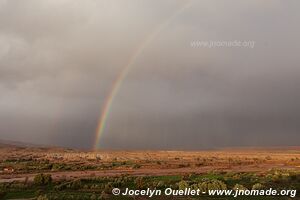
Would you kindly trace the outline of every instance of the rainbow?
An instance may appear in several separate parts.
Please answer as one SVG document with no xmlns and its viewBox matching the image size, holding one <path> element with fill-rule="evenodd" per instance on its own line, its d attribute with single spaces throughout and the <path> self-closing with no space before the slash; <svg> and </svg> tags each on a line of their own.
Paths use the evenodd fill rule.
<svg viewBox="0 0 300 200">
<path fill-rule="evenodd" d="M 121 87 L 123 82 L 127 76 L 133 65 L 137 59 L 144 50 L 153 40 L 161 31 L 164 28 L 169 25 L 170 22 L 179 15 L 183 12 L 189 7 L 190 7 L 192 1 L 187 1 L 179 10 L 172 15 L 166 20 L 158 26 L 155 30 L 145 37 L 145 39 L 136 49 L 133 54 L 129 59 L 127 63 L 122 69 L 118 76 L 116 78 L 112 85 L 112 87 L 109 93 L 106 98 L 104 103 L 102 107 L 102 110 L 99 121 L 96 131 L 96 135 L 94 141 L 93 150 L 97 150 L 100 138 L 104 131 L 106 127 L 107 119 L 109 118 L 110 112 L 114 99 L 116 96 Z"/>
</svg>

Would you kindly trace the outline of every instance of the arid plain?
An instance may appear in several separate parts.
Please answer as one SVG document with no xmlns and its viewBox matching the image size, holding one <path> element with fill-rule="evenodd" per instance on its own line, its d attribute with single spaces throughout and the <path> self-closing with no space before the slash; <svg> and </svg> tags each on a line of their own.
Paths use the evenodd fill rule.
<svg viewBox="0 0 300 200">
<path fill-rule="evenodd" d="M 237 148 L 202 151 L 83 151 L 71 149 L 42 147 L 11 144 L 9 145 L 0 145 L 0 199 L 110 199 L 147 199 L 140 196 L 117 196 L 112 194 L 113 188 L 120 188 L 123 192 L 126 188 L 137 189 L 144 189 L 151 188 L 162 189 L 171 188 L 175 189 L 186 188 L 197 188 L 205 192 L 211 189 L 233 189 L 237 188 L 260 189 L 274 188 L 279 189 L 291 189 L 298 190 L 300 186 L 300 147 L 266 148 Z M 218 199 L 222 197 L 198 196 L 188 199 Z M 183 199 L 180 197 L 170 197 L 163 195 L 152 199 Z M 276 199 L 287 200 L 290 196 L 280 196 Z M 248 199 L 262 199 L 255 196 Z M 263 199 L 275 199 L 271 196 Z"/>
<path fill-rule="evenodd" d="M 94 152 L 55 148 L 24 147 L 6 146 L 0 148 L 1 162 L 0 182 L 8 182 L 27 179 L 32 180 L 37 173 L 50 173 L 54 179 L 59 179 L 63 178 L 72 179 L 97 176 L 104 176 L 131 175 L 140 176 L 147 175 L 151 176 L 168 175 L 182 175 L 192 173 L 205 173 L 214 171 L 223 172 L 257 172 L 262 174 L 269 170 L 276 169 L 285 169 L 300 170 L 300 147 L 276 148 L 241 148 L 205 151 L 102 151 Z"/>
</svg>

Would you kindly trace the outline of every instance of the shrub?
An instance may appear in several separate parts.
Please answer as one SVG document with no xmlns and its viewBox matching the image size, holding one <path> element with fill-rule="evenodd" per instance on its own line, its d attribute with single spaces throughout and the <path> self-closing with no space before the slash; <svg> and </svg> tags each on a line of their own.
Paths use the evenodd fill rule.
<svg viewBox="0 0 300 200">
<path fill-rule="evenodd" d="M 179 163 L 178 168 L 185 168 L 190 167 L 190 166 L 189 162 L 188 164 L 180 164 Z"/>
<path fill-rule="evenodd" d="M 52 183 L 52 178 L 50 174 L 39 174 L 35 176 L 34 179 L 34 184 L 39 185 L 47 185 Z"/>
<path fill-rule="evenodd" d="M 94 194 L 90 196 L 90 199 L 93 200 L 97 200 L 97 196 Z"/>
<path fill-rule="evenodd" d="M 263 184 L 257 183 L 253 185 L 252 188 L 254 190 L 259 190 L 264 189 L 264 186 L 262 185 Z"/>
<path fill-rule="evenodd" d="M 105 194 L 110 194 L 112 190 L 112 184 L 113 183 L 109 182 L 105 185 L 104 190 Z"/>
<path fill-rule="evenodd" d="M 233 188 L 233 190 L 246 190 L 248 189 L 244 186 L 239 184 L 236 184 Z"/>
<path fill-rule="evenodd" d="M 272 160 L 272 157 L 270 156 L 266 156 L 265 159 L 268 160 Z"/>
<path fill-rule="evenodd" d="M 68 187 L 69 183 L 63 183 L 54 187 L 54 190 L 60 191 L 64 190 Z"/>
<path fill-rule="evenodd" d="M 163 181 L 159 181 L 157 184 L 157 188 L 160 189 L 164 188 L 165 187 L 165 183 Z"/>
<path fill-rule="evenodd" d="M 179 190 L 183 190 L 189 187 L 189 184 L 185 181 L 183 180 L 178 183 Z"/>
<path fill-rule="evenodd" d="M 201 191 L 208 192 L 208 190 L 226 190 L 227 188 L 226 184 L 223 182 L 219 180 L 208 180 L 210 181 L 205 181 L 201 183 L 198 184 L 198 186 Z"/>
<path fill-rule="evenodd" d="M 143 177 L 137 177 L 135 180 L 135 184 L 138 189 L 142 189 L 143 188 L 145 184 L 144 185 L 144 181 Z"/>
<path fill-rule="evenodd" d="M 197 167 L 200 167 L 205 165 L 204 162 L 198 162 L 194 165 Z"/>
<path fill-rule="evenodd" d="M 99 199 L 102 200 L 108 199 L 108 195 L 103 191 L 100 196 Z"/>
<path fill-rule="evenodd" d="M 39 189 L 35 191 L 35 195 L 38 196 L 42 196 L 44 193 L 45 192 L 41 189 Z"/>
<path fill-rule="evenodd" d="M 134 164 L 132 168 L 134 169 L 138 169 L 142 167 L 140 166 L 142 165 L 136 164 L 135 165 Z"/>
<path fill-rule="evenodd" d="M 48 200 L 47 196 L 45 195 L 42 195 L 38 196 L 37 200 Z"/>
</svg>

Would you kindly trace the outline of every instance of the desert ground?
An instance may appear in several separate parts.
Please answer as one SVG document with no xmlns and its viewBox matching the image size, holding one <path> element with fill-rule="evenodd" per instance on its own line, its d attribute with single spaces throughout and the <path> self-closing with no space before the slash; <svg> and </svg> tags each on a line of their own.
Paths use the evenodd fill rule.
<svg viewBox="0 0 300 200">
<path fill-rule="evenodd" d="M 285 148 L 255 149 L 248 148 L 240 149 L 229 149 L 209 151 L 114 151 L 84 152 L 68 149 L 44 148 L 27 148 L 9 147 L 0 149 L 1 163 L 0 182 L 6 182 L 25 179 L 27 176 L 31 181 L 35 175 L 40 172 L 46 172 L 52 174 L 54 179 L 66 178 L 70 179 L 74 178 L 94 176 L 113 176 L 127 174 L 139 176 L 142 175 L 174 175 L 190 173 L 203 173 L 212 171 L 255 172 L 263 173 L 274 168 L 279 169 L 287 169 L 300 170 L 300 148 L 294 147 Z M 11 168 L 11 171 L 4 171 L 4 168 Z"/>
<path fill-rule="evenodd" d="M 78 180 L 83 180 L 99 178 L 130 177 L 172 177 L 197 175 L 201 176 L 205 174 L 254 174 L 259 177 L 267 176 L 272 171 L 279 170 L 283 173 L 292 171 L 295 174 L 300 174 L 300 147 L 271 148 L 238 148 L 204 151 L 95 151 L 82 151 L 70 149 L 54 148 L 30 147 L 2 146 L 0 149 L 0 184 L 5 185 L 9 184 L 22 183 L 30 184 L 34 182 L 39 174 L 46 174 L 51 175 L 52 182 L 70 182 Z"/>
</svg>

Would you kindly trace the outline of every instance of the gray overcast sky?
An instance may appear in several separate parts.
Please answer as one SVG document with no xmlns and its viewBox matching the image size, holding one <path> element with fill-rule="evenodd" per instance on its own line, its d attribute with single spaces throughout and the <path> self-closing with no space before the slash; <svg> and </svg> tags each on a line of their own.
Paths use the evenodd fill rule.
<svg viewBox="0 0 300 200">
<path fill-rule="evenodd" d="M 246 0 L 242 1 L 230 0 L 196 0 L 191 2 L 191 6 L 176 16 L 167 24 L 144 50 L 134 63 L 114 101 L 106 128 L 100 142 L 101 148 L 132 149 L 194 149 L 217 148 L 236 146 L 273 146 L 300 145 L 300 55 L 300 25 L 300 0 Z M 82 148 L 91 148 L 94 141 L 97 124 L 105 98 L 112 86 L 113 82 L 140 44 L 165 21 L 184 6 L 189 1 L 175 0 L 152 1 L 147 0 L 25 0 L 0 0 L 0 139 Z M 254 48 L 230 47 L 203 48 L 191 48 L 190 41 L 255 41 Z"/>
</svg>

